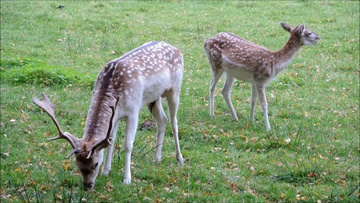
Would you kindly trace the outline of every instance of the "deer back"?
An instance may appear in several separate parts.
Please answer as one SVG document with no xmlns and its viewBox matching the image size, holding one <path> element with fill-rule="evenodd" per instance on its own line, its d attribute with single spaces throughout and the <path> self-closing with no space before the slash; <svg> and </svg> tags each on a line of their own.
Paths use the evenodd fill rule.
<svg viewBox="0 0 360 203">
<path fill-rule="evenodd" d="M 235 74 L 239 74 L 239 77 L 246 75 L 246 72 L 251 73 L 252 77 L 256 79 L 265 79 L 270 76 L 273 72 L 273 68 L 272 64 L 273 58 L 271 51 L 264 47 L 246 40 L 232 33 L 223 32 L 209 39 L 205 43 L 205 50 L 215 63 L 217 63 L 219 68 L 223 68 Z"/>
</svg>

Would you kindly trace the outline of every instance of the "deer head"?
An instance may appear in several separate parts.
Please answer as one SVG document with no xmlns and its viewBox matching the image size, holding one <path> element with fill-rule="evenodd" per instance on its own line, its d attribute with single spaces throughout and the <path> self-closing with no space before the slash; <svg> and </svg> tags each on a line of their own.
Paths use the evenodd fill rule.
<svg viewBox="0 0 360 203">
<path fill-rule="evenodd" d="M 282 22 L 280 24 L 283 28 L 285 30 L 299 37 L 301 42 L 301 45 L 308 46 L 313 45 L 318 43 L 318 42 L 321 38 L 309 29 L 305 27 L 305 23 L 302 24 L 302 25 L 292 28 L 289 24 Z"/>
<path fill-rule="evenodd" d="M 55 117 L 55 112 L 54 105 L 45 93 L 42 93 L 43 100 L 41 101 L 36 98 L 33 98 L 33 102 L 42 109 L 50 116 L 57 128 L 59 135 L 56 137 L 48 139 L 49 140 L 65 139 L 69 142 L 72 147 L 72 151 L 67 158 L 69 158 L 74 154 L 76 158 L 76 164 L 81 172 L 83 181 L 83 185 L 86 189 L 93 188 L 97 176 L 103 159 L 103 149 L 107 148 L 111 143 L 110 133 L 112 128 L 115 111 L 115 106 L 110 106 L 112 113 L 106 137 L 102 140 L 96 143 L 90 140 L 80 139 L 71 134 L 67 132 L 63 132 L 58 122 Z M 118 100 L 115 105 L 116 107 Z"/>
</svg>

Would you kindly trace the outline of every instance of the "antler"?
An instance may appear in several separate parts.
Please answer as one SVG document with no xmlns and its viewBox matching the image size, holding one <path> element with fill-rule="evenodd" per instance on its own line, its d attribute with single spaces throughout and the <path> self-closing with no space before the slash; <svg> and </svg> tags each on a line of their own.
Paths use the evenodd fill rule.
<svg viewBox="0 0 360 203">
<path fill-rule="evenodd" d="M 64 133 L 61 128 L 55 117 L 54 109 L 55 105 L 53 104 L 45 93 L 42 93 L 43 100 L 41 101 L 36 98 L 33 98 L 33 102 L 47 113 L 51 118 L 56 126 L 58 130 L 59 134 L 58 136 L 53 138 L 49 138 L 48 140 L 65 139 L 70 143 L 74 150 L 76 149 L 76 143 L 77 143 L 79 139 L 67 132 Z M 69 156 L 70 157 L 73 153 Z"/>
<path fill-rule="evenodd" d="M 115 115 L 115 108 L 117 106 L 119 99 L 120 98 L 118 98 L 115 104 L 115 107 L 114 106 L 110 106 L 112 113 L 110 120 L 108 129 L 106 138 L 94 145 L 89 151 L 87 158 L 88 160 L 91 157 L 97 148 L 102 149 L 107 147 L 112 144 L 112 138 L 110 136 L 112 128 L 114 115 Z"/>
</svg>

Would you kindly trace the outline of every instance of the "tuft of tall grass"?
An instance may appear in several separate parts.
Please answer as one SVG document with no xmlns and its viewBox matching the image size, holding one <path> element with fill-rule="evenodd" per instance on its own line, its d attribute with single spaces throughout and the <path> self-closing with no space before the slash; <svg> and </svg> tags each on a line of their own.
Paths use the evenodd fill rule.
<svg viewBox="0 0 360 203">
<path fill-rule="evenodd" d="M 81 74 L 75 70 L 70 68 L 66 68 L 54 65 L 48 65 L 47 63 L 35 58 L 21 58 L 3 59 L 1 61 L 1 74 L 3 82 L 7 82 L 15 85 L 26 84 L 45 86 L 64 86 L 74 84 L 81 84 L 91 86 L 93 86 L 95 77 L 92 75 L 85 75 Z"/>
</svg>

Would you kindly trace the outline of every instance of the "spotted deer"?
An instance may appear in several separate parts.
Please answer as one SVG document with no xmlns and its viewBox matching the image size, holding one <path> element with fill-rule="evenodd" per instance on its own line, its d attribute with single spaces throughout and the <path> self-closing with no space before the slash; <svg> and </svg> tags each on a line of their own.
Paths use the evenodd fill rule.
<svg viewBox="0 0 360 203">
<path fill-rule="evenodd" d="M 230 95 L 233 84 L 236 79 L 252 83 L 251 107 L 250 116 L 250 120 L 254 119 L 255 104 L 258 96 L 264 114 L 266 130 L 271 130 L 268 115 L 268 104 L 266 99 L 265 88 L 273 78 L 285 69 L 302 46 L 307 46 L 317 44 L 320 39 L 320 37 L 310 30 L 306 28 L 304 24 L 293 28 L 286 23 L 281 23 L 282 28 L 290 33 L 290 37 L 284 47 L 278 51 L 273 52 L 266 48 L 248 41 L 239 37 L 232 33 L 220 33 L 206 41 L 204 46 L 213 74 L 212 80 L 210 86 L 210 115 L 214 116 L 214 93 L 216 85 L 223 73 L 226 72 L 226 80 L 223 88 L 222 93 L 233 117 L 238 120 L 236 113 L 232 104 Z"/>
<path fill-rule="evenodd" d="M 106 64 L 98 76 L 92 95 L 85 126 L 85 130 L 82 139 L 76 137 L 67 132 L 63 132 L 55 117 L 54 107 L 47 95 L 43 93 L 43 98 L 41 101 L 33 97 L 33 102 L 45 111 L 52 119 L 58 129 L 59 135 L 49 140 L 64 139 L 68 141 L 73 149 L 68 158 L 72 155 L 76 157 L 75 162 L 80 170 L 82 176 L 83 186 L 88 189 L 93 188 L 101 165 L 103 160 L 104 149 L 107 149 L 106 159 L 102 172 L 103 175 L 108 175 L 111 168 L 111 159 L 115 140 L 120 119 L 126 119 L 125 141 L 124 145 L 125 151 L 125 172 L 123 182 L 125 184 L 131 184 L 131 155 L 138 123 L 139 112 L 143 105 L 147 105 L 151 113 L 156 118 L 157 130 L 156 148 L 154 162 L 161 162 L 161 151 L 166 125 L 167 118 L 161 104 L 161 97 L 166 97 L 168 105 L 170 119 L 175 147 L 176 156 L 178 164 L 183 165 L 183 159 L 180 149 L 178 134 L 177 113 L 179 102 L 180 91 L 183 74 L 183 57 L 181 51 L 167 43 L 154 41 L 145 44 L 137 48 L 117 59 L 111 61 Z"/>
</svg>

